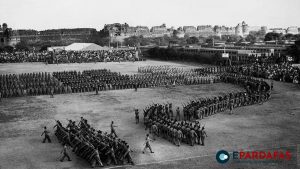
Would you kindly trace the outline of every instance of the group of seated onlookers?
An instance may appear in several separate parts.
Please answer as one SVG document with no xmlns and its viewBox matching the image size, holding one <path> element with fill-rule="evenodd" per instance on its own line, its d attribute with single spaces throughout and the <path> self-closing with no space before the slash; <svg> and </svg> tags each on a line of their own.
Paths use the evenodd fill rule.
<svg viewBox="0 0 300 169">
<path fill-rule="evenodd" d="M 39 52 L 31 51 L 18 51 L 10 53 L 4 52 L 0 54 L 0 63 L 9 63 L 32 62 L 46 62 L 50 64 L 67 63 L 75 63 L 98 62 L 109 62 L 132 61 L 140 61 L 145 60 L 140 58 L 139 57 L 136 50 L 131 49 L 129 50 L 110 50 L 88 51 L 54 51 L 56 52 L 48 51 Z"/>
<path fill-rule="evenodd" d="M 244 75 L 252 76 L 262 78 L 272 79 L 278 81 L 288 82 L 293 83 L 299 83 L 300 81 L 300 68 L 298 67 L 292 66 L 291 64 L 287 63 L 272 64 L 268 63 L 255 63 L 248 65 L 234 66 L 230 68 L 229 72 L 238 73 L 240 73 Z"/>
</svg>

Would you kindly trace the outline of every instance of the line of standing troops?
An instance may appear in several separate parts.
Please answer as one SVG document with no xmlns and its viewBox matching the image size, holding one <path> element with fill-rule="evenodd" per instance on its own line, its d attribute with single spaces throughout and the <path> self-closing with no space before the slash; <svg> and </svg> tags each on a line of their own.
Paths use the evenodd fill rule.
<svg viewBox="0 0 300 169">
<path fill-rule="evenodd" d="M 67 93 L 67 87 L 62 85 L 57 79 L 52 77 L 49 73 L 45 72 L 40 72 L 38 73 L 24 73 L 16 75 L 17 74 L 12 74 L 0 75 L 0 89 L 1 97 L 7 98 L 12 97 L 24 96 L 31 95 L 29 96 L 36 95 L 49 95 L 52 93 Z"/>
<path fill-rule="evenodd" d="M 243 86 L 245 89 L 245 91 L 241 91 L 228 93 L 224 95 L 211 98 L 201 98 L 191 101 L 186 105 L 185 104 L 183 108 L 184 120 L 190 121 L 196 119 L 202 119 L 217 113 L 228 110 L 228 108 L 231 112 L 233 108 L 255 104 L 259 104 L 264 102 L 270 98 L 270 87 L 267 82 L 260 80 L 255 79 L 248 76 L 234 74 L 232 73 L 225 73 L 221 75 L 221 80 L 227 83 L 231 83 Z"/>
<path fill-rule="evenodd" d="M 74 153 L 78 156 L 86 160 L 90 163 L 92 167 L 108 165 L 112 163 L 115 165 L 120 164 L 124 164 L 125 159 L 129 163 L 135 165 L 131 157 L 130 152 L 132 152 L 127 143 L 116 136 L 111 135 L 106 133 L 99 130 L 97 131 L 89 125 L 86 119 L 81 118 L 80 122 L 76 126 L 75 121 L 69 120 L 69 124 L 65 127 L 58 121 L 57 121 L 55 134 L 60 142 L 64 145 L 68 145 L 68 146 L 72 147 Z M 63 155 L 62 159 L 65 157 Z"/>
</svg>

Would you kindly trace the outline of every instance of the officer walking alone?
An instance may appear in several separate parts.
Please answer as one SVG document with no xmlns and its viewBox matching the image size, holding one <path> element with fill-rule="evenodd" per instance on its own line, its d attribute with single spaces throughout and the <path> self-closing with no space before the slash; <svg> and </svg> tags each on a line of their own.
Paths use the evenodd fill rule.
<svg viewBox="0 0 300 169">
<path fill-rule="evenodd" d="M 149 136 L 149 134 L 147 134 L 146 137 L 144 145 L 145 145 L 144 150 L 143 148 L 143 153 L 145 153 L 146 149 L 149 148 L 150 152 L 153 153 L 154 153 L 152 150 L 151 146 L 150 145 L 150 141 L 152 141 Z"/>
<path fill-rule="evenodd" d="M 118 127 L 114 125 L 114 121 L 112 121 L 111 124 L 111 135 L 115 135 L 113 136 L 118 137 L 115 131 L 114 127 Z"/>
<path fill-rule="evenodd" d="M 139 113 L 138 109 L 135 109 L 135 114 L 136 124 L 140 123 L 139 122 Z"/>
<path fill-rule="evenodd" d="M 45 142 L 47 139 L 50 144 L 51 142 L 51 140 L 49 134 L 50 133 L 47 129 L 45 125 L 44 130 L 41 136 L 45 135 L 43 136 L 45 136 L 42 143 L 46 143 Z"/>
</svg>

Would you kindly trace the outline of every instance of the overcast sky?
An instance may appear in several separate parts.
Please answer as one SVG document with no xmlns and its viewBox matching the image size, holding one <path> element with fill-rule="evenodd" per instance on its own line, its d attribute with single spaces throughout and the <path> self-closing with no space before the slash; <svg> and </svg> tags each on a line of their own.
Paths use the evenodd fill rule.
<svg viewBox="0 0 300 169">
<path fill-rule="evenodd" d="M 104 24 L 115 23 L 123 23 L 127 22 L 130 26 L 135 26 L 140 25 L 149 27 L 166 23 L 167 27 L 176 27 L 186 25 L 219 25 L 234 26 L 243 20 L 251 26 L 260 26 L 264 25 L 270 27 L 281 27 L 285 28 L 289 26 L 300 26 L 300 0 L 0 0 L 0 23 L 5 22 L 14 29 L 35 29 L 40 30 L 56 28 L 81 28 L 86 27 L 95 28 L 98 30 L 103 28 Z"/>
</svg>

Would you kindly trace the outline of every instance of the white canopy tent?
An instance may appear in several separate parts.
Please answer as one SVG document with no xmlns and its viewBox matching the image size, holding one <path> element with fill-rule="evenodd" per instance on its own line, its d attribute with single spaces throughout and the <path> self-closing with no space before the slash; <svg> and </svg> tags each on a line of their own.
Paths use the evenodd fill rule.
<svg viewBox="0 0 300 169">
<path fill-rule="evenodd" d="M 96 44 L 92 43 L 74 43 L 70 45 L 65 47 L 65 50 L 68 51 L 94 51 L 105 50 L 109 50 L 109 48 L 100 46 Z"/>
</svg>

